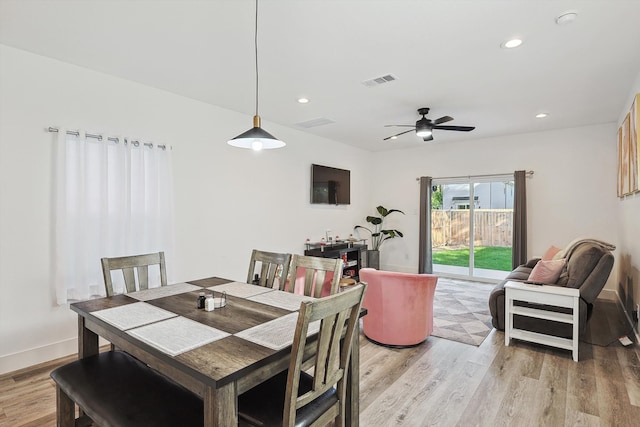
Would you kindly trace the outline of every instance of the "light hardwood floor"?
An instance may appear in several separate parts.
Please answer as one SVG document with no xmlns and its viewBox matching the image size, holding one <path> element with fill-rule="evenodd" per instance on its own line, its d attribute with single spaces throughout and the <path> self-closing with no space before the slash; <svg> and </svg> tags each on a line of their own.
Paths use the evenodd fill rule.
<svg viewBox="0 0 640 427">
<path fill-rule="evenodd" d="M 360 421 L 362 426 L 573 426 L 640 426 L 640 358 L 636 348 L 619 346 L 601 347 L 580 343 L 580 363 L 572 362 L 571 352 L 520 342 L 504 347 L 504 334 L 494 330 L 479 348 L 432 336 L 420 346 L 406 349 L 391 349 L 375 345 L 361 336 L 361 368 Z M 0 426 L 13 427 L 24 426 L 42 427 L 55 426 L 55 388 L 48 374 L 54 367 L 74 359 L 70 357 L 0 376 Z"/>
</svg>

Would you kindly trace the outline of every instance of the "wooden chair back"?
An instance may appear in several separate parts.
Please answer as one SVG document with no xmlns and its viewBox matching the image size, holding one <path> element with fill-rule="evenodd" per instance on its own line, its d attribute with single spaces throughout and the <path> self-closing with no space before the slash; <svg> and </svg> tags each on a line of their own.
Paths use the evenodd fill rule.
<svg viewBox="0 0 640 427">
<path fill-rule="evenodd" d="M 358 329 L 359 314 L 367 284 L 361 283 L 350 290 L 316 300 L 303 302 L 299 314 L 292 346 L 291 359 L 288 373 L 282 426 L 294 426 L 297 409 L 312 402 L 332 387 L 336 386 L 338 401 L 333 404 L 313 425 L 324 425 L 334 419 L 336 426 L 344 426 L 345 422 L 346 376 L 354 335 Z M 303 363 L 309 325 L 316 321 L 320 321 L 320 329 L 317 336 L 315 356 L 313 358 L 313 385 L 310 391 L 298 396 L 298 389 L 301 371 L 308 368 L 308 362 Z"/>
<path fill-rule="evenodd" d="M 105 285 L 107 296 L 111 296 L 114 294 L 111 273 L 112 270 L 122 270 L 123 274 L 127 293 L 147 289 L 149 284 L 148 275 L 148 266 L 159 265 L 160 273 L 161 286 L 167 286 L 166 268 L 164 252 L 159 252 L 149 254 L 111 258 L 102 258 L 101 260 Z M 137 273 L 139 289 L 136 289 L 136 271 Z"/>
<path fill-rule="evenodd" d="M 289 267 L 291 262 L 291 254 L 285 254 L 262 251 L 254 249 L 252 253 L 247 278 L 247 283 L 253 283 L 255 273 L 259 275 L 259 285 L 265 287 L 274 288 L 274 283 L 278 278 L 278 289 L 283 290 L 288 276 Z M 259 272 L 255 271 L 259 268 Z"/>
<path fill-rule="evenodd" d="M 291 265 L 289 272 L 289 283 L 286 290 L 290 292 L 294 292 L 298 273 L 298 269 L 304 269 L 304 295 L 319 298 L 321 297 L 324 284 L 328 272 L 333 273 L 331 280 L 330 295 L 337 293 L 339 289 L 339 281 L 342 275 L 343 262 L 342 259 L 327 258 L 299 255 L 293 255 Z"/>
</svg>

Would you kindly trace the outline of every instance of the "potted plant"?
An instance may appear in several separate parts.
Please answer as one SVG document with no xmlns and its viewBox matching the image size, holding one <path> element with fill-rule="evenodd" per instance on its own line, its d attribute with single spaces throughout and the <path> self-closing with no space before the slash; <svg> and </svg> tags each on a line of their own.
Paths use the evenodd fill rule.
<svg viewBox="0 0 640 427">
<path fill-rule="evenodd" d="M 366 221 L 371 224 L 371 228 L 364 226 L 356 225 L 353 230 L 362 229 L 367 230 L 371 235 L 371 244 L 370 248 L 367 252 L 367 266 L 374 268 L 379 269 L 379 251 L 382 243 L 389 239 L 399 237 L 403 237 L 403 233 L 401 231 L 393 229 L 382 229 L 385 218 L 392 213 L 397 212 L 404 215 L 404 212 L 396 209 L 388 209 L 382 206 L 378 206 L 377 209 L 379 216 L 367 216 Z"/>
</svg>

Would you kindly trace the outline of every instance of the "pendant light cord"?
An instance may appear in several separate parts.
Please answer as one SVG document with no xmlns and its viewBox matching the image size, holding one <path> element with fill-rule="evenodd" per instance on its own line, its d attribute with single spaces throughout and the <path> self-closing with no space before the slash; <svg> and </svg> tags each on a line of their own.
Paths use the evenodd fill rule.
<svg viewBox="0 0 640 427">
<path fill-rule="evenodd" d="M 255 116 L 258 116 L 258 108 L 259 86 L 259 82 L 258 59 L 258 0 L 255 0 L 255 29 L 254 36 L 255 58 L 256 84 L 256 99 Z"/>
</svg>

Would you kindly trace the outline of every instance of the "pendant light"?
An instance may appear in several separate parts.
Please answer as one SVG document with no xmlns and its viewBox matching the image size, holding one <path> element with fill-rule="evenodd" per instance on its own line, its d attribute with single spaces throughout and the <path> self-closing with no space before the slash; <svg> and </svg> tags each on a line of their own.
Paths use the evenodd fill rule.
<svg viewBox="0 0 640 427">
<path fill-rule="evenodd" d="M 258 113 L 259 83 L 258 62 L 258 49 L 257 45 L 258 35 L 258 0 L 255 0 L 255 30 L 254 37 L 255 59 L 256 88 L 255 109 L 255 114 L 253 118 L 253 128 L 243 133 L 228 141 L 228 144 L 235 147 L 252 149 L 258 151 L 265 149 L 274 149 L 283 147 L 286 145 L 283 141 L 279 140 L 263 129 L 261 127 L 261 119 Z"/>
</svg>

